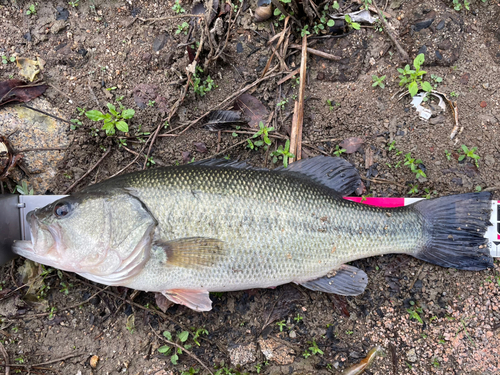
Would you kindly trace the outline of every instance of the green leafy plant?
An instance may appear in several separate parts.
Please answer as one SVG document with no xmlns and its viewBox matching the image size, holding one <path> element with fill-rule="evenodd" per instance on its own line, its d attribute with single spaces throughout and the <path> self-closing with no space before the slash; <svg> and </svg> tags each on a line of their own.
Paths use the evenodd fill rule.
<svg viewBox="0 0 500 375">
<path fill-rule="evenodd" d="M 172 8 L 176 14 L 185 13 L 185 9 L 180 5 L 180 1 L 179 0 L 175 0 L 175 3 L 173 7 Z"/>
<path fill-rule="evenodd" d="M 419 164 L 423 164 L 421 159 L 416 159 L 411 157 L 411 152 L 405 155 L 405 161 L 404 165 L 408 165 L 413 173 L 415 173 L 417 179 L 420 175 L 421 176 L 425 178 L 427 177 L 425 173 L 418 167 Z"/>
<path fill-rule="evenodd" d="M 330 111 L 332 111 L 335 107 L 339 107 L 340 105 L 340 103 L 337 103 L 331 100 L 327 99 L 326 102 L 326 103 L 328 106 Z"/>
<path fill-rule="evenodd" d="M 386 88 L 385 87 L 385 84 L 383 83 L 384 79 L 385 81 L 386 75 L 379 77 L 376 75 L 372 75 L 372 78 L 373 82 L 372 87 L 374 87 L 378 86 L 382 89 Z"/>
<path fill-rule="evenodd" d="M 462 161 L 463 160 L 467 157 L 472 158 L 477 168 L 478 167 L 479 169 L 479 164 L 480 156 L 474 153 L 477 149 L 477 147 L 474 147 L 470 149 L 465 145 L 462 144 L 461 148 L 462 148 L 463 153 L 464 154 L 459 156 L 458 161 Z"/>
<path fill-rule="evenodd" d="M 338 146 L 337 144 L 335 150 L 333 153 L 335 156 L 340 157 L 341 154 L 347 151 L 345 150 L 347 149 L 340 148 L 339 144 Z"/>
<path fill-rule="evenodd" d="M 470 2 L 467 0 L 462 0 L 464 1 L 458 0 L 453 0 L 453 6 L 454 10 L 459 11 L 463 9 L 461 8 L 465 7 L 466 10 L 470 10 Z"/>
<path fill-rule="evenodd" d="M 451 159 L 451 152 L 449 152 L 449 151 L 445 149 L 444 152 L 445 150 L 445 155 L 448 161 L 452 160 Z"/>
<path fill-rule="evenodd" d="M 36 15 L 37 11 L 36 10 L 36 5 L 38 5 L 38 3 L 33 3 L 35 4 L 30 4 L 27 11 L 26 10 L 26 15 Z"/>
<path fill-rule="evenodd" d="M 66 294 L 64 295 L 68 295 L 69 293 L 69 288 L 73 287 L 73 284 L 71 283 L 60 282 L 61 287 L 60 292 Z"/>
<path fill-rule="evenodd" d="M 57 310 L 57 308 L 55 307 L 50 307 L 52 308 L 47 308 L 47 309 L 49 312 L 48 319 L 51 320 L 55 317 L 55 313 Z"/>
<path fill-rule="evenodd" d="M 353 331 L 351 330 L 347 330 L 346 333 L 348 335 L 352 335 L 353 333 Z"/>
<path fill-rule="evenodd" d="M 111 103 L 107 103 L 107 106 L 110 112 L 105 114 L 97 110 L 93 110 L 85 112 L 85 114 L 90 120 L 98 122 L 99 120 L 104 122 L 102 129 L 106 131 L 106 135 L 110 136 L 115 134 L 115 128 L 123 132 L 128 132 L 129 128 L 127 123 L 125 120 L 131 119 L 135 114 L 135 109 L 127 109 L 121 108 L 121 110 L 117 110 L 115 106 Z"/>
<path fill-rule="evenodd" d="M 306 25 L 301 29 L 301 37 L 303 37 L 307 35 L 310 35 L 310 31 L 309 33 L 308 28 L 310 26 Z"/>
<path fill-rule="evenodd" d="M 209 333 L 207 329 L 205 327 L 199 328 L 195 330 L 193 326 L 192 331 L 193 329 L 194 333 L 192 333 L 192 338 L 195 343 L 199 346 L 200 346 L 198 339 L 201 335 L 208 335 Z"/>
<path fill-rule="evenodd" d="M 260 136 L 261 136 L 265 144 L 264 149 L 268 150 L 267 149 L 267 148 L 272 142 L 269 136 L 269 132 L 273 131 L 275 127 L 266 127 L 262 121 L 259 124 L 259 129 L 252 137 L 252 138 L 256 138 Z M 255 145 L 258 142 L 254 142 Z"/>
<path fill-rule="evenodd" d="M 274 164 L 275 163 L 279 160 L 283 160 L 283 165 L 286 169 L 288 165 L 288 160 L 289 158 L 293 158 L 296 156 L 289 152 L 290 144 L 290 142 L 287 138 L 284 149 L 282 145 L 279 146 L 277 150 L 272 152 L 271 154 L 273 158 L 272 160 Z"/>
<path fill-rule="evenodd" d="M 314 340 L 311 342 L 308 343 L 312 346 L 308 348 L 310 352 L 314 355 L 323 355 L 324 353 L 323 351 L 318 348 L 317 344 Z"/>
<path fill-rule="evenodd" d="M 170 355 L 170 359 L 173 365 L 177 365 L 179 359 L 179 355 L 182 354 L 182 349 L 177 347 L 172 347 L 165 345 L 158 348 L 158 352 L 165 355 Z M 189 338 L 189 331 L 182 331 L 176 335 L 176 340 L 181 346 L 183 343 L 186 350 L 192 347 L 190 345 L 184 344 Z M 163 336 L 168 340 L 172 342 L 174 341 L 172 334 L 168 331 L 164 331 Z"/>
<path fill-rule="evenodd" d="M 451 93 L 450 91 L 450 96 L 453 97 L 457 97 L 460 95 L 454 91 L 452 91 Z"/>
<path fill-rule="evenodd" d="M 192 375 L 197 374 L 199 373 L 199 369 L 196 369 L 192 367 L 190 367 L 188 371 L 183 371 L 182 370 L 181 375 Z"/>
<path fill-rule="evenodd" d="M 177 26 L 177 30 L 175 32 L 176 35 L 181 33 L 185 33 L 183 34 L 187 35 L 189 27 L 189 23 L 185 22 L 183 22 L 183 23 Z"/>
<path fill-rule="evenodd" d="M 418 193 L 419 192 L 418 188 L 418 184 L 413 184 L 415 185 L 410 185 L 410 189 L 408 193 L 409 194 L 413 195 Z"/>
<path fill-rule="evenodd" d="M 15 190 L 16 191 L 20 194 L 23 195 L 33 195 L 34 193 L 34 192 L 33 188 L 28 188 L 26 181 L 22 181 L 21 185 L 16 185 Z"/>
<path fill-rule="evenodd" d="M 425 60 L 424 54 L 420 54 L 414 59 L 413 63 L 415 70 L 410 69 L 410 65 L 407 64 L 404 69 L 398 68 L 398 72 L 402 75 L 399 76 L 400 79 L 399 86 L 403 86 L 407 87 L 409 92 L 412 97 L 416 95 L 419 91 L 419 87 L 426 92 L 430 92 L 433 88 L 431 84 L 427 81 L 423 81 L 423 77 L 427 72 L 420 69 Z"/>
<path fill-rule="evenodd" d="M 295 317 L 294 316 L 294 320 L 298 323 L 304 319 L 302 318 L 304 317 L 300 316 L 300 314 L 296 314 L 298 315 Z"/>
<path fill-rule="evenodd" d="M 153 107 L 154 107 L 154 106 L 156 102 L 155 101 L 149 100 L 147 104 L 148 106 Z"/>
<path fill-rule="evenodd" d="M 213 88 L 218 87 L 214 82 L 209 75 L 207 77 L 203 82 L 202 79 L 199 75 L 199 73 L 203 73 L 203 70 L 199 67 L 197 65 L 195 74 L 193 74 L 192 81 L 193 89 L 196 95 L 197 94 L 201 96 L 207 95 L 206 94 L 206 93 L 210 92 Z"/>
<path fill-rule="evenodd" d="M 426 193 L 424 196 L 425 199 L 429 199 L 432 198 L 432 195 L 436 195 L 437 193 L 437 191 L 436 190 L 430 191 L 430 189 L 428 188 L 424 188 L 424 192 Z"/>
<path fill-rule="evenodd" d="M 288 99 L 284 98 L 286 99 L 284 99 L 277 104 L 277 106 L 281 108 L 282 109 L 284 109 L 285 105 L 288 103 Z"/>
<path fill-rule="evenodd" d="M 79 0 L 76 0 L 72 1 L 68 1 L 68 4 L 73 7 L 73 8 L 78 7 L 79 3 Z"/>
<path fill-rule="evenodd" d="M 423 320 L 421 318 L 419 314 L 423 312 L 422 308 L 414 306 L 415 304 L 415 302 L 414 301 L 410 301 L 411 308 L 407 308 L 407 312 L 410 314 L 410 318 L 413 319 L 417 320 L 419 323 L 423 324 Z"/>
<path fill-rule="evenodd" d="M 359 30 L 361 26 L 360 24 L 352 21 L 351 17 L 347 14 L 344 17 L 345 20 L 348 26 L 349 27 L 356 30 Z"/>
</svg>

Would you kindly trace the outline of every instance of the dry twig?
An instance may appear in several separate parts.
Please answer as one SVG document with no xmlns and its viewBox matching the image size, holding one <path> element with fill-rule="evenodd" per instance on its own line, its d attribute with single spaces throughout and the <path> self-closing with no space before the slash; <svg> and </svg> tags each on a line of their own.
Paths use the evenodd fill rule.
<svg viewBox="0 0 500 375">
<path fill-rule="evenodd" d="M 109 148 L 97 163 L 92 167 L 82 176 L 69 187 L 63 194 L 64 195 L 68 194 L 73 188 L 87 176 L 106 158 L 111 151 L 111 148 Z"/>
<path fill-rule="evenodd" d="M 0 351 L 1 351 L 4 358 L 5 366 L 5 375 L 9 375 L 10 373 L 10 368 L 8 364 L 9 364 L 9 358 L 8 354 L 3 345 L 1 341 L 0 344 Z"/>
<path fill-rule="evenodd" d="M 335 61 L 339 61 L 343 58 L 333 55 L 308 47 L 307 48 L 307 52 L 311 54 L 316 55 L 323 58 Z M 296 44 L 291 44 L 290 47 L 296 49 L 302 50 L 302 45 Z"/>
<path fill-rule="evenodd" d="M 306 80 L 307 58 L 307 36 L 304 36 L 302 40 L 302 51 L 300 71 L 300 80 L 299 93 L 298 104 L 295 106 L 294 117 L 296 113 L 296 122 L 292 126 L 291 137 L 290 152 L 295 155 L 294 159 L 299 160 L 302 158 L 301 152 L 302 142 L 302 132 L 304 109 L 304 101 Z"/>
<path fill-rule="evenodd" d="M 389 30 L 389 26 L 387 22 L 384 17 L 385 13 L 383 14 L 378 7 L 375 1 L 373 1 L 373 4 L 376 10 L 379 15 L 379 19 L 381 20 L 384 25 L 384 30 L 391 40 L 395 46 L 398 51 L 403 62 L 407 63 L 411 62 L 408 54 L 401 46 L 397 40 L 392 34 Z"/>
<path fill-rule="evenodd" d="M 191 17 L 203 18 L 205 14 L 181 14 L 179 15 L 171 16 L 167 16 L 156 18 L 144 18 L 138 17 L 136 18 L 140 20 L 143 22 L 151 22 L 151 24 L 152 24 L 157 21 L 174 19 L 178 19 L 182 18 Z"/>
</svg>

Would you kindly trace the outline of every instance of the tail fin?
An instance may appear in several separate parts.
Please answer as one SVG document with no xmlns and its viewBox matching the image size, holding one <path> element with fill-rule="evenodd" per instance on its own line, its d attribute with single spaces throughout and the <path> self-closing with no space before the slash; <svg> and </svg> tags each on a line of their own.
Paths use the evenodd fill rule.
<svg viewBox="0 0 500 375">
<path fill-rule="evenodd" d="M 491 204 L 490 202 L 491 194 L 486 192 L 456 195 L 421 201 L 413 206 L 425 219 L 425 230 L 427 241 L 423 248 L 413 255 L 417 258 L 437 265 L 464 270 L 481 270 L 486 268 L 493 267 L 493 260 L 490 254 L 488 242 L 484 235 L 490 223 Z"/>
</svg>

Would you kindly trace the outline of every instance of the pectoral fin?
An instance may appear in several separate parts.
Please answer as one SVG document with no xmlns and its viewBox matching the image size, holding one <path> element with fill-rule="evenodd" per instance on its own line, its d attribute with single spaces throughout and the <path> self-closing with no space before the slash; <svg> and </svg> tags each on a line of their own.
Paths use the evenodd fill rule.
<svg viewBox="0 0 500 375">
<path fill-rule="evenodd" d="M 222 260 L 226 254 L 222 241 L 215 239 L 199 237 L 193 237 L 191 238 L 184 238 L 168 241 L 157 240 L 153 245 L 163 248 L 166 254 L 167 259 L 166 264 L 172 266 L 188 268 L 212 267 Z"/>
<path fill-rule="evenodd" d="M 365 272 L 355 267 L 347 265 L 342 265 L 340 268 L 321 278 L 302 283 L 301 285 L 311 290 L 348 296 L 354 296 L 363 293 L 367 285 L 368 278 Z"/>
<path fill-rule="evenodd" d="M 212 302 L 209 297 L 209 291 L 195 290 L 177 289 L 173 289 L 162 292 L 162 293 L 166 298 L 175 303 L 184 305 L 194 310 L 199 311 L 210 311 L 212 307 Z"/>
</svg>

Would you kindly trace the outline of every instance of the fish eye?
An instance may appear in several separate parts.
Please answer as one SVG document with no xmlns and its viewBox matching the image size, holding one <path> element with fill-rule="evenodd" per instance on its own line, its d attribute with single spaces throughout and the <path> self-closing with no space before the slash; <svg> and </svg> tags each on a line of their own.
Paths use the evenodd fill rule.
<svg viewBox="0 0 500 375">
<path fill-rule="evenodd" d="M 59 218 L 67 216 L 70 213 L 71 209 L 70 205 L 69 204 L 65 202 L 60 202 L 62 203 L 58 203 L 54 208 L 54 214 Z"/>
</svg>

